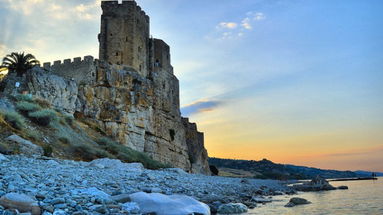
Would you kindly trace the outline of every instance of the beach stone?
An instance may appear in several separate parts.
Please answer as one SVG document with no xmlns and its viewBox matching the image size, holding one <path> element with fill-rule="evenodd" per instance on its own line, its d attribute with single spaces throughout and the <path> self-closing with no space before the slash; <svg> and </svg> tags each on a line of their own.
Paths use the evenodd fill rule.
<svg viewBox="0 0 383 215">
<path fill-rule="evenodd" d="M 130 194 L 121 194 L 117 195 L 111 196 L 111 200 L 119 203 L 124 203 L 129 202 L 131 201 L 130 196 Z"/>
<path fill-rule="evenodd" d="M 8 158 L 7 158 L 2 154 L 0 152 L 0 161 L 8 161 Z"/>
<path fill-rule="evenodd" d="M 132 170 L 141 171 L 145 168 L 144 167 L 141 163 L 124 163 L 119 160 L 115 159 L 103 158 L 101 159 L 97 159 L 90 162 L 89 165 L 90 166 L 101 168 L 106 168 L 123 169 L 127 169 Z"/>
<path fill-rule="evenodd" d="M 139 214 L 140 212 L 140 208 L 138 204 L 134 202 L 129 202 L 122 204 L 122 207 L 121 207 L 123 211 L 128 213 L 131 214 Z"/>
<path fill-rule="evenodd" d="M 348 188 L 348 186 L 343 186 L 345 185 L 337 187 L 337 189 L 343 190 L 347 190 Z"/>
<path fill-rule="evenodd" d="M 46 163 L 49 165 L 54 166 L 59 165 L 59 163 L 53 160 L 50 160 Z"/>
<path fill-rule="evenodd" d="M 273 201 L 271 199 L 267 199 L 258 197 L 253 197 L 252 196 L 251 201 L 253 201 L 257 203 L 269 203 Z"/>
<path fill-rule="evenodd" d="M 141 209 L 141 213 L 146 214 L 150 213 L 154 213 L 157 215 L 172 215 L 189 214 L 193 214 L 210 215 L 210 209 L 207 205 L 192 198 L 188 196 L 182 195 L 171 195 L 169 196 L 158 193 L 149 193 L 139 192 L 130 195 L 132 201 L 138 204 Z"/>
<path fill-rule="evenodd" d="M 24 139 L 17 135 L 12 135 L 8 137 L 7 136 L 6 140 L 17 143 L 19 146 L 19 150 L 21 154 L 23 154 L 31 156 L 41 156 L 45 153 L 44 152 L 41 146 L 36 145 L 29 141 Z"/>
<path fill-rule="evenodd" d="M 183 169 L 177 168 L 168 168 L 164 170 L 167 171 L 179 174 L 187 174 Z"/>
<path fill-rule="evenodd" d="M 286 204 L 285 207 L 293 207 L 297 205 L 310 204 L 311 202 L 303 198 L 295 197 L 293 198 L 291 198 L 289 202 L 289 203 Z"/>
<path fill-rule="evenodd" d="M 34 215 L 39 215 L 41 214 L 41 210 L 36 201 L 30 197 L 24 194 L 14 193 L 8 193 L 6 194 L 0 198 L 0 205 L 8 209 L 17 209 L 20 213 L 26 212 L 30 212 Z"/>
<path fill-rule="evenodd" d="M 220 214 L 237 214 L 246 213 L 248 210 L 247 206 L 241 203 L 227 203 L 229 204 L 224 204 L 220 206 L 219 207 L 217 211 Z"/>
<path fill-rule="evenodd" d="M 94 187 L 90 187 L 90 188 L 81 189 L 77 189 L 72 191 L 73 194 L 84 194 L 90 196 L 92 196 L 101 199 L 101 200 L 112 201 L 110 195 Z"/>
<path fill-rule="evenodd" d="M 63 210 L 59 209 L 57 211 L 56 209 L 53 213 L 53 215 L 70 215 Z"/>
</svg>

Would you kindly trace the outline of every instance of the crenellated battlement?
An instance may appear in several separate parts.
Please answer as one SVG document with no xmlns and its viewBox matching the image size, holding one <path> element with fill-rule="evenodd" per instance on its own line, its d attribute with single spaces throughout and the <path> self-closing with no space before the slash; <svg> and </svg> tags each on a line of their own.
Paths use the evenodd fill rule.
<svg viewBox="0 0 383 215">
<path fill-rule="evenodd" d="M 42 67 L 46 70 L 51 72 L 59 76 L 72 80 L 76 81 L 78 83 L 84 82 L 87 83 L 91 83 L 95 82 L 96 78 L 96 61 L 93 56 L 85 56 L 82 58 L 78 57 L 71 59 L 64 59 L 63 61 L 59 60 L 53 62 L 53 64 L 50 62 L 45 62 Z"/>
<path fill-rule="evenodd" d="M 124 0 L 120 2 L 116 0 L 111 0 L 113 1 L 103 1 L 101 2 L 101 6 L 103 10 L 103 15 L 106 15 L 110 13 L 120 14 L 122 11 L 122 13 L 126 13 L 126 11 L 134 11 L 139 14 L 143 17 L 145 17 L 146 20 L 149 21 L 149 17 L 142 9 L 134 0 Z"/>
<path fill-rule="evenodd" d="M 70 65 L 71 66 L 75 66 L 83 64 L 88 64 L 91 62 L 93 63 L 95 60 L 93 56 L 84 56 L 83 58 L 79 57 L 73 58 L 73 60 L 71 59 L 64 59 L 63 61 L 59 60 L 52 62 L 54 63 L 49 62 L 45 62 L 42 67 L 47 70 L 53 69 L 51 68 L 54 67 L 66 67 Z"/>
</svg>

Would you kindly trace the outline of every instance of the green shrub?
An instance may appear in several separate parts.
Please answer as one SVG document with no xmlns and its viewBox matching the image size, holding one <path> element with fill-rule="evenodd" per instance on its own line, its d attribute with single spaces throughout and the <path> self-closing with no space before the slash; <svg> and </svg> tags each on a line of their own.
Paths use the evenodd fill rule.
<svg viewBox="0 0 383 215">
<path fill-rule="evenodd" d="M 33 102 L 33 97 L 31 95 L 17 94 L 19 95 L 15 95 L 14 98 L 16 101 L 22 101 Z"/>
<path fill-rule="evenodd" d="M 63 137 L 59 137 L 58 140 L 64 144 L 70 144 L 70 142 L 69 138 L 62 136 Z"/>
<path fill-rule="evenodd" d="M 64 117 L 65 121 L 69 126 L 73 126 L 74 124 L 74 120 L 73 116 L 71 116 L 65 115 Z"/>
<path fill-rule="evenodd" d="M 33 140 L 37 140 L 41 139 L 41 137 L 40 133 L 36 130 L 29 129 L 25 129 L 26 136 L 31 139 Z"/>
<path fill-rule="evenodd" d="M 34 101 L 36 103 L 42 107 L 43 108 L 51 108 L 51 106 L 50 102 L 47 101 L 47 100 L 39 98 L 35 98 Z"/>
<path fill-rule="evenodd" d="M 79 144 L 72 144 L 69 149 L 71 154 L 80 158 L 83 160 L 87 161 L 91 161 L 95 159 L 109 157 L 109 155 L 106 151 L 99 149 L 98 149 L 93 146 L 87 144 L 81 143 L 77 143 Z"/>
<path fill-rule="evenodd" d="M 96 141 L 103 149 L 113 155 L 117 158 L 121 160 L 129 163 L 130 162 L 139 162 L 143 164 L 146 168 L 151 169 L 156 169 L 170 167 L 169 165 L 165 165 L 159 162 L 154 160 L 151 158 L 146 154 L 145 153 L 136 151 L 128 147 L 118 143 L 108 138 L 103 137 L 105 138 L 101 138 Z"/>
<path fill-rule="evenodd" d="M 26 115 L 30 112 L 36 111 L 41 109 L 42 108 L 38 105 L 30 102 L 24 101 L 20 101 L 16 103 L 16 109 L 22 113 L 22 114 Z"/>
<path fill-rule="evenodd" d="M 53 148 L 49 145 L 45 145 L 42 147 L 44 152 L 44 156 L 51 157 L 52 156 Z"/>
<path fill-rule="evenodd" d="M 53 120 L 57 119 L 57 115 L 56 112 L 50 109 L 43 109 L 43 110 L 32 112 L 28 114 L 29 118 L 35 123 L 41 126 L 48 126 Z"/>
<path fill-rule="evenodd" d="M 9 111 L 11 112 L 0 112 L 0 113 L 3 117 L 6 122 L 11 126 L 16 129 L 20 130 L 24 128 L 25 126 L 25 124 L 24 117 L 18 113 L 14 111 Z"/>
</svg>

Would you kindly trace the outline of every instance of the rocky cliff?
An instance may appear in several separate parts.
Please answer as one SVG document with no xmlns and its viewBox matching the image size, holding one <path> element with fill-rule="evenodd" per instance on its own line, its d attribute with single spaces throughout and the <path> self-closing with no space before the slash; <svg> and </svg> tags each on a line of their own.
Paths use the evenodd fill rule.
<svg viewBox="0 0 383 215">
<path fill-rule="evenodd" d="M 189 172 L 195 173 L 210 174 L 207 158 L 207 153 L 203 141 L 203 134 L 197 131 L 196 125 L 181 117 L 179 109 L 178 80 L 172 73 L 152 73 L 151 77 L 143 77 L 131 67 L 108 64 L 94 61 L 96 81 L 88 83 L 84 82 L 78 82 L 57 75 L 43 68 L 35 67 L 22 78 L 18 78 L 10 74 L 5 81 L 6 85 L 4 90 L 4 94 L 14 94 L 26 91 L 34 96 L 47 100 L 56 108 L 73 115 L 78 118 L 85 118 L 97 124 L 101 131 L 120 143 L 138 151 L 144 152 L 154 159 L 166 164 L 181 168 Z M 19 89 L 14 88 L 16 80 L 22 84 Z"/>
</svg>

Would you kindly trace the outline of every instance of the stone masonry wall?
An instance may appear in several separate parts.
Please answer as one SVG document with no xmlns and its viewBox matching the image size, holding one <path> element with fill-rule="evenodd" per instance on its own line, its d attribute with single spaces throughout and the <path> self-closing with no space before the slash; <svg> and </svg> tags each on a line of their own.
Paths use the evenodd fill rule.
<svg viewBox="0 0 383 215">
<path fill-rule="evenodd" d="M 79 57 L 73 59 L 73 61 L 70 59 L 65 59 L 62 63 L 60 60 L 56 61 L 52 64 L 49 62 L 43 64 L 44 69 L 67 79 L 75 81 L 77 84 L 84 83 L 93 83 L 96 78 L 96 67 L 94 62 L 94 58 L 91 56 L 85 56 L 83 60 Z"/>
</svg>

